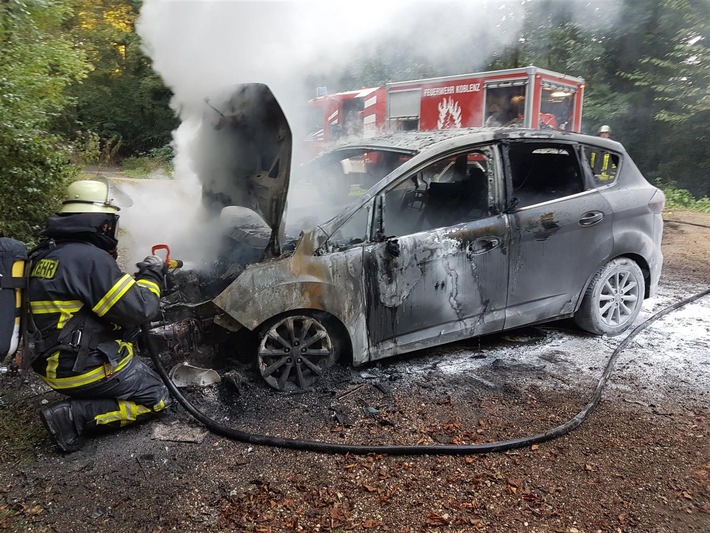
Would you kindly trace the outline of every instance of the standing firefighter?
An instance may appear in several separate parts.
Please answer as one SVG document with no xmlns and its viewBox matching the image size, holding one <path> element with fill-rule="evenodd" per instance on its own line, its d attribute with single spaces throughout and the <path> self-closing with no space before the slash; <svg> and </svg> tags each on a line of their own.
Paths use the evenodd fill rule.
<svg viewBox="0 0 710 533">
<path fill-rule="evenodd" d="M 41 409 L 40 417 L 61 451 L 71 452 L 82 448 L 86 434 L 123 426 L 163 410 L 169 403 L 169 393 L 159 377 L 135 356 L 135 341 L 141 324 L 155 317 L 159 312 L 159 298 L 165 287 L 166 263 L 156 256 L 149 256 L 137 266 L 139 270 L 135 277 L 122 272 L 116 264 L 118 205 L 130 206 L 130 199 L 106 181 L 87 180 L 71 183 L 60 212 L 49 217 L 44 234 L 45 240 L 30 254 L 29 303 L 34 341 L 32 367 L 51 387 L 70 398 Z"/>
<path fill-rule="evenodd" d="M 598 132 L 598 136 L 604 138 L 611 138 L 612 131 L 609 125 L 603 125 L 599 128 Z"/>
</svg>

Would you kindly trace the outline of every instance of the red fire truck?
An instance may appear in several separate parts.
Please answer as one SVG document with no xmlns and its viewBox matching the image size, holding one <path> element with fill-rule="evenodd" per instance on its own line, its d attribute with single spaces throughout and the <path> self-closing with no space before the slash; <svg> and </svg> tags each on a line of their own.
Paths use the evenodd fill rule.
<svg viewBox="0 0 710 533">
<path fill-rule="evenodd" d="M 433 130 L 437 129 L 492 126 L 518 126 L 537 129 L 548 128 L 579 132 L 581 128 L 582 103 L 585 84 L 583 79 L 530 66 L 529 67 L 389 83 L 384 87 L 367 88 L 328 95 L 324 90 L 315 98 L 308 102 L 311 121 L 308 139 L 320 148 L 311 152 L 318 152 L 330 143 L 346 136 L 373 136 L 380 132 L 398 130 Z"/>
</svg>

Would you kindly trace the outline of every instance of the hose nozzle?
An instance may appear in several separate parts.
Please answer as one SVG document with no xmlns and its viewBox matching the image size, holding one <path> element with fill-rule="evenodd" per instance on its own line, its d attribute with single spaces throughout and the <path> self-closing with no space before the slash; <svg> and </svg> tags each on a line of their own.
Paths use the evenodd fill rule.
<svg viewBox="0 0 710 533">
<path fill-rule="evenodd" d="M 183 267 L 183 260 L 170 259 L 165 261 L 167 262 L 169 270 L 170 269 L 174 269 L 181 268 Z"/>
<path fill-rule="evenodd" d="M 170 257 L 170 247 L 166 244 L 157 244 L 152 247 L 151 252 L 154 256 L 157 250 L 165 250 L 166 252 L 165 262 L 168 266 L 168 269 L 173 269 L 182 268 L 184 264 L 182 260 L 172 259 Z"/>
</svg>

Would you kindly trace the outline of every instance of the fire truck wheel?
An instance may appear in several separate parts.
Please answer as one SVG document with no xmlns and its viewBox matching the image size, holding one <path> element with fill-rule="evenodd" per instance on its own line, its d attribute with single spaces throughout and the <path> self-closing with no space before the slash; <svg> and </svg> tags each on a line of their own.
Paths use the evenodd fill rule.
<svg viewBox="0 0 710 533">
<path fill-rule="evenodd" d="M 317 313 L 304 310 L 276 317 L 265 323 L 258 331 L 257 363 L 260 374 L 270 386 L 280 391 L 297 391 L 311 388 L 318 382 L 324 371 L 333 366 L 337 362 L 342 344 L 340 330 L 335 320 L 325 313 Z"/>
</svg>

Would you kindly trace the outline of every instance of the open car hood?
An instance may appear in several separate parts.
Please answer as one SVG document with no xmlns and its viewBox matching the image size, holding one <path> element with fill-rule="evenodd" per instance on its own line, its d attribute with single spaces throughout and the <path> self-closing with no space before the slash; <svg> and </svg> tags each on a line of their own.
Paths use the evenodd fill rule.
<svg viewBox="0 0 710 533">
<path fill-rule="evenodd" d="M 265 257 L 279 255 L 283 232 L 283 221 L 289 182 L 292 150 L 292 135 L 284 113 L 270 89 L 265 84 L 251 83 L 236 86 L 219 98 L 205 101 L 205 109 L 193 147 L 193 160 L 196 172 L 202 184 L 202 198 L 205 206 L 213 216 L 219 216 L 224 208 L 230 206 L 239 206 L 251 209 L 260 215 L 271 229 L 271 235 L 265 251 Z"/>
</svg>

